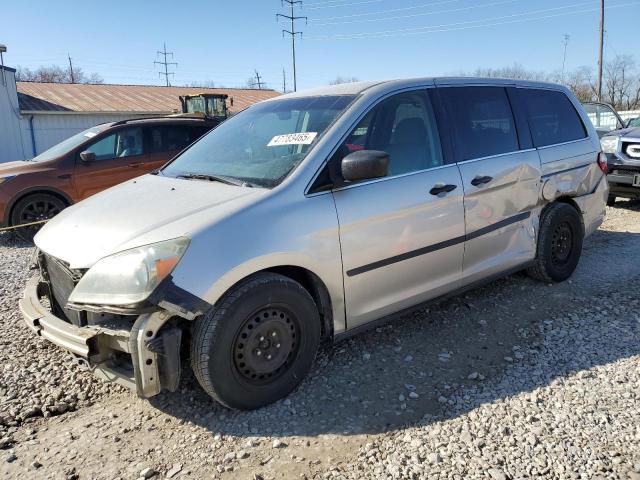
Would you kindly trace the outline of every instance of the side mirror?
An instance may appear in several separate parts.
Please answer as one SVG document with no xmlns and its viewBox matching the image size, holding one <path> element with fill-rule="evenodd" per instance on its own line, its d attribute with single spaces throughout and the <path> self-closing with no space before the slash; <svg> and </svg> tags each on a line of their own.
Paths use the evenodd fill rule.
<svg viewBox="0 0 640 480">
<path fill-rule="evenodd" d="M 94 152 L 90 151 L 84 151 L 80 153 L 80 158 L 84 163 L 88 163 L 92 162 L 96 160 L 96 156 Z"/>
<path fill-rule="evenodd" d="M 344 180 L 351 182 L 384 177 L 388 175 L 389 154 L 383 151 L 369 150 L 359 150 L 351 153 L 344 157 L 341 163 L 341 170 Z"/>
</svg>

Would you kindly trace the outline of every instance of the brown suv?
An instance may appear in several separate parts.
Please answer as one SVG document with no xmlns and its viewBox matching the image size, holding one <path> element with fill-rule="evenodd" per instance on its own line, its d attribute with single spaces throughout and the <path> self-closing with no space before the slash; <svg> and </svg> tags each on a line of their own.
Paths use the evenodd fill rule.
<svg viewBox="0 0 640 480">
<path fill-rule="evenodd" d="M 217 124 L 201 119 L 164 117 L 160 118 L 131 120 L 102 124 L 79 133 L 58 144 L 29 161 L 20 161 L 0 164 L 0 226 L 14 226 L 51 218 L 66 207 L 110 187 L 158 168 L 187 146 L 212 129 Z M 31 239 L 40 226 L 17 229 L 22 238 Z"/>
</svg>

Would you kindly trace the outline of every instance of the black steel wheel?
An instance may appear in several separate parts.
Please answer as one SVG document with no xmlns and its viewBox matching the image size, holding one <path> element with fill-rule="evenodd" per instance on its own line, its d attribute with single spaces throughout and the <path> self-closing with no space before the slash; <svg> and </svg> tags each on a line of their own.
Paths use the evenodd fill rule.
<svg viewBox="0 0 640 480">
<path fill-rule="evenodd" d="M 237 371 L 245 380 L 259 384 L 271 382 L 274 377 L 284 373 L 291 364 L 290 360 L 296 356 L 299 345 L 300 326 L 297 317 L 284 306 L 272 306 L 272 308 L 263 309 L 250 316 L 245 322 L 238 333 L 234 342 L 233 359 Z"/>
<path fill-rule="evenodd" d="M 206 392 L 222 404 L 230 408 L 245 410 L 258 408 L 278 400 L 295 389 L 310 370 L 320 342 L 320 319 L 317 307 L 312 297 L 301 285 L 287 277 L 267 272 L 254 275 L 234 287 L 207 313 L 196 320 L 192 331 L 191 350 L 191 365 L 197 379 Z"/>
<path fill-rule="evenodd" d="M 546 207 L 541 214 L 538 239 L 537 254 L 532 267 L 528 269 L 528 273 L 533 277 L 548 283 L 564 281 L 572 275 L 580 259 L 584 235 L 584 229 L 581 216 L 573 206 L 565 203 L 555 203 Z"/>
<path fill-rule="evenodd" d="M 15 226 L 48 220 L 52 218 L 68 206 L 63 200 L 53 195 L 45 193 L 36 193 L 27 196 L 17 202 L 12 210 L 11 221 L 11 225 Z M 16 233 L 22 238 L 28 241 L 32 241 L 36 233 L 42 228 L 43 224 L 37 224 L 32 226 L 17 228 Z"/>
<path fill-rule="evenodd" d="M 555 265 L 560 267 L 566 264 L 571 257 L 573 245 L 573 236 L 574 234 L 570 224 L 568 221 L 563 221 L 556 226 L 551 237 L 551 262 Z"/>
</svg>

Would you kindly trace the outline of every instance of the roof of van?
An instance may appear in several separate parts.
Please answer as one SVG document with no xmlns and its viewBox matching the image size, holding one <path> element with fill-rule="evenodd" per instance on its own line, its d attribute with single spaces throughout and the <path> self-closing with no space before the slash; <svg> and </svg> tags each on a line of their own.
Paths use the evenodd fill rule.
<svg viewBox="0 0 640 480">
<path fill-rule="evenodd" d="M 394 79 L 377 81 L 355 82 L 326 86 L 290 93 L 280 98 L 288 98 L 312 96 L 337 95 L 356 95 L 377 86 L 383 87 L 388 86 L 392 86 L 397 88 L 408 87 L 421 84 L 450 85 L 513 85 L 534 87 L 551 88 L 557 89 L 566 87 L 556 84 L 543 82 L 502 78 L 462 77 L 425 77 L 421 78 Z"/>
</svg>

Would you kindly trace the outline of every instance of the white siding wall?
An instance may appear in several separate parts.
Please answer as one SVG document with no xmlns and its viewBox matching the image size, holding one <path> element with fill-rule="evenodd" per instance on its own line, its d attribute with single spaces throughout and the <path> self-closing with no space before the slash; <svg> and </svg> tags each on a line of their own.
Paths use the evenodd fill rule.
<svg viewBox="0 0 640 480">
<path fill-rule="evenodd" d="M 623 120 L 626 122 L 627 121 L 634 118 L 640 117 L 640 110 L 634 110 L 632 111 L 622 111 L 618 112 Z"/>
<path fill-rule="evenodd" d="M 29 155 L 30 151 L 25 148 L 24 135 L 21 131 L 20 125 L 16 86 L 14 72 L 5 70 L 6 86 L 3 82 L 2 71 L 0 67 L 0 163 L 11 161 L 24 159 Z"/>
<path fill-rule="evenodd" d="M 24 139 L 28 141 L 28 148 L 26 148 L 26 158 L 30 158 L 41 153 L 56 144 L 81 131 L 99 124 L 134 118 L 140 118 L 140 115 L 102 114 L 78 114 L 74 113 L 54 114 L 37 113 L 33 115 L 33 128 L 35 139 L 35 155 L 31 143 L 31 131 L 30 124 L 31 114 L 24 113 L 21 123 L 22 129 Z"/>
</svg>

